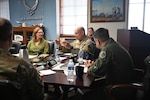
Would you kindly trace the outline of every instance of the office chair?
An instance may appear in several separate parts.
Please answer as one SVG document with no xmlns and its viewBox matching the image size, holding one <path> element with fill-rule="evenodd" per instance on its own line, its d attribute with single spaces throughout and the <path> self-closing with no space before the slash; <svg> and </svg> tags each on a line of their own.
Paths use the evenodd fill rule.
<svg viewBox="0 0 150 100">
<path fill-rule="evenodd" d="M 11 81 L 5 80 L 0 80 L 0 98 L 4 100 L 20 100 L 20 98 L 19 89 L 15 87 L 15 86 Z"/>
<path fill-rule="evenodd" d="M 101 50 L 102 49 L 100 49 L 96 47 L 96 49 L 94 55 L 94 59 L 95 61 L 98 57 Z"/>
<path fill-rule="evenodd" d="M 109 95 L 111 100 L 143 100 L 144 96 L 144 89 L 143 84 L 137 83 L 132 83 L 130 84 L 118 84 L 114 85 L 111 87 L 110 88 L 108 92 Z"/>
<path fill-rule="evenodd" d="M 11 49 L 10 47 L 9 51 L 11 54 L 15 54 L 19 53 L 19 51 L 21 47 L 21 42 L 15 41 L 13 41 L 12 44 Z"/>
<path fill-rule="evenodd" d="M 110 88 L 108 92 L 108 93 L 112 100 L 150 100 L 150 55 L 148 56 L 144 59 L 144 61 L 146 69 L 143 73 L 144 73 L 144 76 L 142 80 L 144 81 L 140 82 L 142 81 L 138 82 L 129 84 L 118 84 L 114 85 L 111 87 Z"/>
<path fill-rule="evenodd" d="M 150 55 L 148 56 L 144 59 L 145 67 L 146 65 L 145 75 L 143 81 L 144 86 L 145 90 L 145 93 L 144 100 L 150 100 Z"/>
</svg>

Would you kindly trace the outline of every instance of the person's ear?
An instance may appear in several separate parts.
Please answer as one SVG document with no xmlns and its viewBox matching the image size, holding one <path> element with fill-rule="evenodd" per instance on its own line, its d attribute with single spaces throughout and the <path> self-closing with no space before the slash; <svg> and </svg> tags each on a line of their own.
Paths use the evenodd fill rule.
<svg viewBox="0 0 150 100">
<path fill-rule="evenodd" d="M 85 35 L 84 31 L 82 29 L 81 34 L 81 35 Z"/>
<path fill-rule="evenodd" d="M 97 41 L 98 44 L 100 44 L 100 41 L 97 39 L 94 40 Z"/>
<path fill-rule="evenodd" d="M 12 32 L 11 34 L 8 41 L 9 41 L 9 47 L 11 47 L 12 46 L 13 34 Z"/>
</svg>

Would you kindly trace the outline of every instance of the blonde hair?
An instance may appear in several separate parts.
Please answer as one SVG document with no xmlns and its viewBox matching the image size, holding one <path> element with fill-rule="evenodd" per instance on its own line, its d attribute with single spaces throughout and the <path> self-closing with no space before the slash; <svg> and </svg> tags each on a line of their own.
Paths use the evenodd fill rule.
<svg viewBox="0 0 150 100">
<path fill-rule="evenodd" d="M 37 40 L 36 39 L 36 35 L 39 30 L 44 30 L 40 27 L 36 27 L 33 31 L 32 36 L 33 41 Z"/>
</svg>

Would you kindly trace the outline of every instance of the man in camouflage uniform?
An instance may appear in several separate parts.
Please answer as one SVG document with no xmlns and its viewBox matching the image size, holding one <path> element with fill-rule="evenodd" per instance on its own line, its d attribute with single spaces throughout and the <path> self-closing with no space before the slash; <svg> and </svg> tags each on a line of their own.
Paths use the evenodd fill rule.
<svg viewBox="0 0 150 100">
<path fill-rule="evenodd" d="M 42 81 L 40 77 L 35 68 L 34 69 L 32 65 L 30 62 L 23 59 L 21 59 L 10 54 L 9 52 L 9 48 L 10 48 L 12 43 L 13 35 L 12 25 L 10 21 L 4 18 L 0 18 L 0 80 L 8 80 L 14 83 L 20 91 L 21 95 L 21 100 L 43 100 L 44 96 L 44 90 Z"/>
<path fill-rule="evenodd" d="M 87 73 L 95 77 L 105 77 L 105 81 L 95 81 L 92 85 L 93 87 L 97 89 L 94 96 L 98 98 L 97 96 L 102 96 L 102 95 L 104 91 L 103 89 L 99 89 L 99 87 L 103 87 L 102 86 L 101 82 L 105 82 L 102 84 L 107 87 L 108 86 L 116 84 L 126 83 L 130 83 L 134 81 L 134 65 L 131 57 L 127 51 L 119 44 L 116 42 L 111 38 L 109 36 L 108 30 L 103 28 L 99 28 L 99 29 L 95 31 L 94 35 L 96 46 L 101 49 L 101 51 L 98 58 L 95 62 L 90 60 L 88 60 L 85 64 L 88 68 L 88 69 Z M 92 96 L 88 94 L 89 95 L 85 95 L 86 100 L 90 97 L 87 96 Z M 103 100 L 105 100 L 104 98 Z M 97 93 L 99 94 L 96 94 Z"/>
<path fill-rule="evenodd" d="M 96 46 L 93 41 L 92 41 L 88 38 L 89 37 L 85 35 L 85 31 L 83 27 L 80 26 L 78 27 L 74 30 L 74 35 L 75 33 L 76 40 L 72 41 L 74 42 L 69 43 L 66 41 L 64 41 L 61 43 L 60 39 L 57 39 L 56 41 L 57 45 L 59 45 L 62 50 L 62 52 L 71 52 L 76 55 L 81 48 L 84 53 L 84 57 L 85 59 L 87 55 L 90 56 L 91 60 L 93 55 L 94 56 L 95 51 L 96 47 Z"/>
</svg>

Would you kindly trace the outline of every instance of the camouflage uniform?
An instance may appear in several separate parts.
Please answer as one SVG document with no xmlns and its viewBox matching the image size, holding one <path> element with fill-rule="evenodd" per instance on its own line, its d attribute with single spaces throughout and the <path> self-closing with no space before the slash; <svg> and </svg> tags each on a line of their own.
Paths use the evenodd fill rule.
<svg viewBox="0 0 150 100">
<path fill-rule="evenodd" d="M 62 52 L 72 52 L 73 54 L 77 54 L 80 49 L 82 49 L 84 53 L 84 59 L 87 53 L 91 55 L 94 55 L 96 48 L 96 46 L 94 42 L 92 41 L 86 36 L 86 38 L 81 41 L 77 40 L 75 40 L 69 44 L 74 48 L 68 49 L 64 48 L 63 47 Z"/>
<path fill-rule="evenodd" d="M 0 48 L 0 79 L 3 80 L 9 80 L 13 82 L 20 90 L 21 96 L 21 100 L 43 100 L 44 92 L 43 84 L 41 79 L 35 68 L 33 68 L 32 64 L 29 62 L 14 56 L 5 51 Z"/>
<path fill-rule="evenodd" d="M 102 48 L 98 58 L 95 62 L 93 66 L 89 67 L 88 72 L 88 74 L 96 77 L 100 77 L 105 76 L 107 84 L 112 84 L 123 83 L 127 83 L 133 81 L 134 71 L 134 67 L 133 62 L 130 56 L 126 50 L 118 44 L 111 38 L 108 41 L 107 39 L 106 45 Z"/>
</svg>

